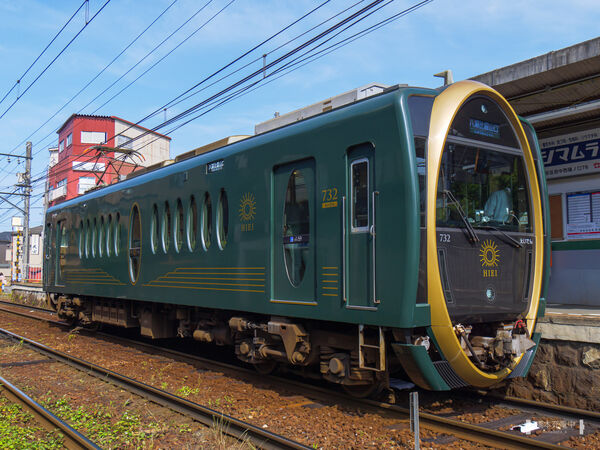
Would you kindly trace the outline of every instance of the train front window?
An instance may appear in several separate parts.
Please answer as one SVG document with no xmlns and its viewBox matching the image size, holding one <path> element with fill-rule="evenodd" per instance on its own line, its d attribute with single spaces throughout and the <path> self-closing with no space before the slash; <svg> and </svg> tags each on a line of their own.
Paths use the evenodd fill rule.
<svg viewBox="0 0 600 450">
<path fill-rule="evenodd" d="M 464 213 L 465 219 L 475 228 L 495 227 L 505 231 L 524 232 L 531 232 L 530 196 L 523 156 L 516 153 L 486 148 L 478 145 L 448 140 L 443 154 L 438 181 L 436 212 L 437 227 L 465 227 L 460 208 Z"/>
</svg>

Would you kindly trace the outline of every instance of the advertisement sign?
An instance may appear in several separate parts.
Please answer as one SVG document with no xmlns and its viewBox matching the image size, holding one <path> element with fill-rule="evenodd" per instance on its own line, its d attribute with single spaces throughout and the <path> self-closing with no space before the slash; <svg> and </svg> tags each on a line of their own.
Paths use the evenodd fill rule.
<svg viewBox="0 0 600 450">
<path fill-rule="evenodd" d="M 588 192 L 568 193 L 567 196 L 567 239 L 581 239 L 600 238 L 600 191 L 594 191 Z"/>
<path fill-rule="evenodd" d="M 594 173 L 600 173 L 600 129 L 592 129 L 555 137 L 539 140 L 540 147 L 546 175 L 547 179 L 573 176 Z"/>
</svg>

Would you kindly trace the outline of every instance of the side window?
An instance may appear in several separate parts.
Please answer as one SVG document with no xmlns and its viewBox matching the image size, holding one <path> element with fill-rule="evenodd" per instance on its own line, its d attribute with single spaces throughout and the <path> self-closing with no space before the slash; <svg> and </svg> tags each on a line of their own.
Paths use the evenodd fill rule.
<svg viewBox="0 0 600 450">
<path fill-rule="evenodd" d="M 84 225 L 82 219 L 79 224 L 79 229 L 78 250 L 80 260 L 83 257 L 84 253 L 84 246 L 85 238 Z"/>
<path fill-rule="evenodd" d="M 369 225 L 369 181 L 368 177 L 369 171 L 369 163 L 367 159 L 360 159 L 352 163 L 351 168 L 351 172 L 352 176 L 351 185 L 352 190 L 351 194 L 352 222 L 351 221 L 352 232 L 364 232 L 368 231 Z"/>
<path fill-rule="evenodd" d="M 106 253 L 107 257 L 111 257 L 111 252 L 112 230 L 112 215 L 109 214 L 106 226 Z"/>
<path fill-rule="evenodd" d="M 117 213 L 115 217 L 114 230 L 114 241 L 115 255 L 119 257 L 121 242 L 120 221 L 120 213 Z"/>
<path fill-rule="evenodd" d="M 226 191 L 223 188 L 220 193 L 218 208 L 217 213 L 217 238 L 219 247 L 222 251 L 226 247 L 227 243 L 228 227 L 229 216 L 228 205 L 228 200 Z"/>
<path fill-rule="evenodd" d="M 161 236 L 162 246 L 164 253 L 167 253 L 169 249 L 171 236 L 171 216 L 170 209 L 168 201 L 166 201 L 164 207 L 162 222 L 161 226 L 162 230 Z"/>
<path fill-rule="evenodd" d="M 202 211 L 202 221 L 201 225 L 202 237 L 202 242 L 204 250 L 208 250 L 211 244 L 212 224 L 212 207 L 210 195 L 208 192 L 206 192 Z"/>
<path fill-rule="evenodd" d="M 103 250 L 105 243 L 104 239 L 105 235 L 105 228 L 104 217 L 101 217 L 100 220 L 99 225 L 98 246 L 98 256 L 101 257 L 103 256 Z"/>
<path fill-rule="evenodd" d="M 152 219 L 150 228 L 151 240 L 150 238 L 152 251 L 154 254 L 158 250 L 159 240 L 159 221 L 158 208 L 156 204 L 154 204 L 153 207 Z"/>
<path fill-rule="evenodd" d="M 97 228 L 98 224 L 96 218 L 94 218 L 93 221 L 92 232 L 92 236 L 91 249 L 92 257 L 96 257 L 97 241 Z"/>
<path fill-rule="evenodd" d="M 86 258 L 89 258 L 90 254 L 91 231 L 91 226 L 90 221 L 89 219 L 86 220 L 85 239 L 85 254 Z"/>
<path fill-rule="evenodd" d="M 130 218 L 129 241 L 129 265 L 131 282 L 135 284 L 139 275 L 141 259 L 141 225 L 140 212 L 138 206 L 134 204 Z"/>
<path fill-rule="evenodd" d="M 198 214 L 196 202 L 195 197 L 192 195 L 190 198 L 190 204 L 188 209 L 187 222 L 187 237 L 188 247 L 190 251 L 194 251 L 196 244 L 197 235 L 198 229 Z"/>
<path fill-rule="evenodd" d="M 294 170 L 290 176 L 287 187 L 283 215 L 283 242 L 284 258 L 287 275 L 290 282 L 293 286 L 298 286 L 303 279 L 306 268 L 310 242 L 310 223 L 308 197 L 308 191 L 304 177 L 300 170 Z"/>
<path fill-rule="evenodd" d="M 184 231 L 185 225 L 185 221 L 183 207 L 181 199 L 177 199 L 177 209 L 176 213 L 174 226 L 175 244 L 175 249 L 178 253 L 181 249 L 183 244 Z"/>
</svg>

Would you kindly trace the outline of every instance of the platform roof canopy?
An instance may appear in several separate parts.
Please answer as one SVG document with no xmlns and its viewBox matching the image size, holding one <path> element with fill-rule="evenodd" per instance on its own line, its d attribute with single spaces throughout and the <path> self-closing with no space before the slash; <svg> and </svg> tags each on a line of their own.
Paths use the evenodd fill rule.
<svg viewBox="0 0 600 450">
<path fill-rule="evenodd" d="M 506 97 L 518 114 L 530 120 L 539 134 L 560 128 L 562 132 L 573 131 L 584 126 L 597 126 L 600 121 L 600 37 L 558 50 L 476 76 L 471 78 L 493 87 Z"/>
</svg>

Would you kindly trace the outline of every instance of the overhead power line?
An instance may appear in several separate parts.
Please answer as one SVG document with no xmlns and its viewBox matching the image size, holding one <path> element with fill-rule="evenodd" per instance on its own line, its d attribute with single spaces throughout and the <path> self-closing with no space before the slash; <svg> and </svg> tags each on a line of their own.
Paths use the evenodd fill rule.
<svg viewBox="0 0 600 450">
<path fill-rule="evenodd" d="M 52 60 L 32 82 L 20 93 L 9 107 L 0 115 L 1 120 L 6 114 L 22 97 L 38 80 L 53 64 L 87 27 L 100 13 L 108 4 L 112 0 L 107 0 L 98 11 L 94 15 L 67 44 Z"/>
<path fill-rule="evenodd" d="M 167 11 L 179 0 L 173 0 L 152 22 L 119 52 L 116 56 L 75 94 L 65 103 L 51 116 L 34 131 L 20 142 L 13 150 L 14 151 L 27 141 L 61 112 L 66 107 L 71 103 L 107 70 L 113 64 L 158 21 L 163 16 L 167 13 Z M 53 131 L 39 141 L 44 140 L 51 135 L 55 133 L 55 131 Z"/>
<path fill-rule="evenodd" d="M 0 101 L 0 105 L 16 87 L 20 85 L 20 84 L 23 79 L 31 69 L 43 55 L 46 51 L 58 37 L 73 19 L 77 14 L 89 0 L 84 0 L 82 4 L 78 8 L 46 46 L 25 71 L 16 81 L 14 84 L 2 98 Z"/>
</svg>

